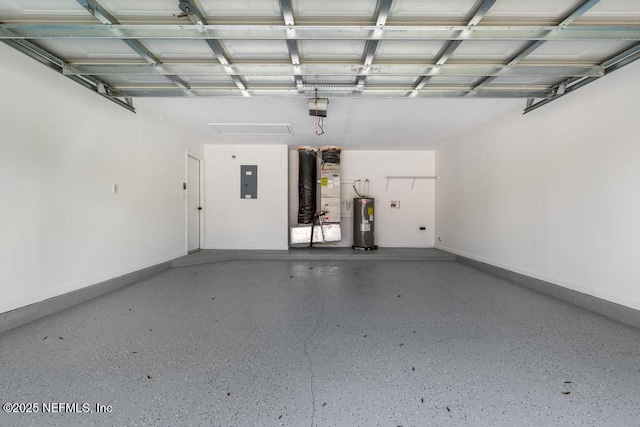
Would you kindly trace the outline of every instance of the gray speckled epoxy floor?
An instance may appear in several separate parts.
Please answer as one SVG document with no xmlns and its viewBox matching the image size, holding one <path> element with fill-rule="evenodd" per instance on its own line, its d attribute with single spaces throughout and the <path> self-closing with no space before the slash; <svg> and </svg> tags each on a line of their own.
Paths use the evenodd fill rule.
<svg viewBox="0 0 640 427">
<path fill-rule="evenodd" d="M 486 275 L 455 262 L 437 261 L 231 261 L 176 268 L 134 285 L 0 335 L 0 401 L 5 402 L 38 402 L 70 402 L 113 405 L 111 414 L 54 413 L 18 414 L 0 412 L 0 426 L 56 425 L 223 426 L 486 426 L 640 426 L 640 331 L 570 305 Z"/>
</svg>

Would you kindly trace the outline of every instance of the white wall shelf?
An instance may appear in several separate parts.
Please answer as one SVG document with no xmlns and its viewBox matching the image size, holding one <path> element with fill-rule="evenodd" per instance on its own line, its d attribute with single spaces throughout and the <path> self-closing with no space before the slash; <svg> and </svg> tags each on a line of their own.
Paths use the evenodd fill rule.
<svg viewBox="0 0 640 427">
<path fill-rule="evenodd" d="M 440 179 L 440 177 L 438 176 L 386 176 L 383 178 L 387 179 L 386 190 L 388 190 L 389 181 L 392 179 L 409 179 L 413 180 L 411 189 L 413 190 L 413 189 L 415 185 L 415 181 L 418 179 Z"/>
</svg>

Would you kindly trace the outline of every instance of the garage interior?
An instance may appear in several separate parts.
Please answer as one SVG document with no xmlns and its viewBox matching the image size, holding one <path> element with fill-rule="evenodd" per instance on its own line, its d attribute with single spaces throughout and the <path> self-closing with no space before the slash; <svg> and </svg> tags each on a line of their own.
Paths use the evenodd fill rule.
<svg viewBox="0 0 640 427">
<path fill-rule="evenodd" d="M 2 425 L 370 425 L 636 425 L 640 409 L 640 269 L 637 258 L 640 235 L 640 152 L 636 122 L 640 89 L 640 4 L 632 0 L 546 0 L 533 3 L 510 0 L 327 0 L 149 1 L 99 0 L 0 0 L 0 122 L 3 133 L 0 149 L 2 260 L 0 271 L 0 393 L 7 402 L 69 402 L 55 413 L 0 413 Z M 298 147 L 341 147 L 339 169 L 332 169 L 337 195 L 326 225 L 340 231 L 339 241 L 293 244 L 293 231 L 310 223 L 299 223 L 301 162 Z M 351 248 L 374 215 L 362 223 L 353 205 L 363 192 L 375 199 L 375 250 Z M 315 214 L 324 209 L 326 163 L 317 160 Z M 93 413 L 84 413 L 82 403 L 90 403 Z M 99 414 L 95 404 L 112 407 Z M 245 178 L 253 188 L 245 195 Z"/>
</svg>

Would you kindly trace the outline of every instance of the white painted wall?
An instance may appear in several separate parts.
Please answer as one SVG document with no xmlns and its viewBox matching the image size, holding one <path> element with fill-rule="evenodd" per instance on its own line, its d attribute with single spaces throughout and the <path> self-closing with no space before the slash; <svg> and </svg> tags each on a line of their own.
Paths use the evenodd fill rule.
<svg viewBox="0 0 640 427">
<path fill-rule="evenodd" d="M 640 138 L 638 131 L 640 80 L 640 62 L 631 65 L 523 117 L 519 108 L 464 137 L 449 142 L 437 151 L 437 169 L 441 179 L 437 184 L 436 235 L 443 239 L 437 246 L 469 257 L 640 310 Z"/>
<path fill-rule="evenodd" d="M 287 145 L 216 145 L 205 145 L 205 249 L 267 249 L 282 250 L 288 248 L 287 210 L 288 174 Z M 240 165 L 258 165 L 258 198 L 249 200 L 240 198 Z"/>
<path fill-rule="evenodd" d="M 201 145 L 186 143 L 180 133 L 143 111 L 133 114 L 0 43 L 0 130 L 0 310 L 4 312 L 166 261 L 186 253 L 185 206 L 182 184 L 185 180 L 187 151 L 202 158 Z M 119 194 L 112 194 L 113 182 L 119 184 Z"/>
<path fill-rule="evenodd" d="M 410 180 L 391 180 L 387 186 L 386 176 L 433 176 L 435 172 L 434 151 L 389 151 L 367 150 L 344 150 L 341 154 L 341 178 L 343 183 L 341 191 L 341 201 L 352 200 L 355 194 L 350 183 L 360 178 L 363 182 L 361 187 L 364 191 L 364 179 L 370 179 L 369 197 L 375 197 L 375 243 L 381 247 L 434 247 L 434 213 L 435 191 L 434 180 L 416 180 L 415 184 Z M 289 154 L 290 164 L 289 197 L 289 224 L 294 227 L 297 222 L 298 198 L 298 153 L 293 149 Z M 349 216 L 341 219 L 342 241 L 332 245 L 350 247 L 353 243 L 353 217 Z M 400 201 L 400 209 L 390 209 L 390 200 Z M 418 230 L 422 226 L 426 227 L 425 231 Z"/>
</svg>

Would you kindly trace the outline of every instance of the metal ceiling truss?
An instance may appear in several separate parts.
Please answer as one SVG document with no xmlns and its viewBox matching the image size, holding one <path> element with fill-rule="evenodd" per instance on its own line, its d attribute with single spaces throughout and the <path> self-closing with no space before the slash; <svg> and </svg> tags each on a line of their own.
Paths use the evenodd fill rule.
<svg viewBox="0 0 640 427">
<path fill-rule="evenodd" d="M 536 102 L 534 98 L 529 98 L 523 114 L 528 113 L 553 101 L 584 86 L 598 79 L 595 77 L 575 77 L 561 82 L 553 88 L 553 95 L 549 98 Z M 607 75 L 635 61 L 640 59 L 640 42 L 631 48 L 624 51 L 602 64 L 604 75 Z"/>
<path fill-rule="evenodd" d="M 190 19 L 173 25 L 151 21 L 147 24 L 124 24 L 98 0 L 75 0 L 98 20 L 99 24 L 52 23 L 38 20 L 0 24 L 0 40 L 96 92 L 133 111 L 131 97 L 204 96 L 304 96 L 314 92 L 334 96 L 402 97 L 463 97 L 528 98 L 525 114 L 640 58 L 640 25 L 631 25 L 629 20 L 599 22 L 595 25 L 576 21 L 600 0 L 580 0 L 554 25 L 499 24 L 501 20 L 485 20 L 498 0 L 477 0 L 460 25 L 400 25 L 392 17 L 393 0 L 377 0 L 375 10 L 366 25 L 327 24 L 309 19 L 296 23 L 296 11 L 292 0 L 278 0 L 282 24 L 276 25 L 247 21 L 232 25 L 211 25 L 197 0 L 176 0 L 177 17 Z M 600 63 L 578 62 L 570 56 L 553 61 L 533 60 L 528 56 L 548 41 L 586 41 L 627 41 L 634 46 Z M 38 46 L 39 41 L 47 39 L 122 40 L 139 56 L 139 60 L 113 58 L 103 60 L 86 59 L 66 60 Z M 305 59 L 301 52 L 304 42 L 311 41 L 360 41 L 365 45 L 360 60 L 328 59 Z M 423 41 L 441 41 L 443 46 L 429 61 L 381 59 L 379 46 L 386 41 L 394 42 Z M 195 57 L 176 61 L 155 55 L 148 47 L 153 40 L 204 40 L 213 54 L 210 60 Z M 280 41 L 286 43 L 287 60 L 266 60 L 262 58 L 239 60 L 228 53 L 226 42 L 243 41 Z M 499 41 L 522 42 L 516 53 L 493 61 L 475 59 L 462 61 L 456 52 L 465 41 Z M 125 83 L 113 76 L 150 76 L 146 84 Z M 204 76 L 212 77 L 210 84 Z"/>
<path fill-rule="evenodd" d="M 469 27 L 475 27 L 487 13 L 494 4 L 496 0 L 478 0 L 471 13 L 471 16 L 467 23 Z M 437 67 L 442 67 L 449 59 L 461 44 L 463 40 L 447 40 L 434 59 L 434 61 Z M 420 76 L 417 80 L 415 87 L 409 96 L 416 97 L 418 94 L 434 75 L 433 73 Z"/>
<path fill-rule="evenodd" d="M 209 47 L 216 57 L 218 61 L 224 68 L 225 72 L 244 96 L 249 96 L 247 89 L 247 83 L 243 77 L 233 72 L 231 62 L 220 41 L 213 39 L 207 39 L 206 42 Z M 189 1 L 180 1 L 179 4 L 180 9 L 184 11 L 197 28 L 200 28 L 208 24 L 203 14 L 197 0 L 191 0 Z"/>
<path fill-rule="evenodd" d="M 584 0 L 578 5 L 563 18 L 557 26 L 564 29 L 570 28 L 568 26 L 585 13 L 601 0 Z M 520 62 L 541 46 L 546 43 L 547 40 L 537 40 L 532 42 L 510 59 L 508 63 L 508 67 L 514 67 Z M 493 81 L 500 76 L 500 74 L 488 76 L 476 84 L 473 90 L 477 90 Z"/>
<path fill-rule="evenodd" d="M 118 20 L 111 13 L 95 0 L 75 0 L 104 25 L 108 25 L 111 28 L 120 24 Z M 155 65 L 159 65 L 163 62 L 148 49 L 144 45 L 141 41 L 133 38 L 126 38 L 121 40 L 149 63 Z M 180 76 L 170 75 L 166 77 L 179 87 L 189 96 L 189 86 Z"/>
<path fill-rule="evenodd" d="M 288 25 L 205 25 L 201 26 L 129 24 L 110 25 L 62 24 L 41 24 L 0 24 L 0 39 L 114 39 L 203 40 L 211 39 L 222 40 L 327 40 L 342 41 L 346 40 L 411 41 L 438 40 L 483 40 L 488 41 L 511 40 L 561 40 L 565 41 L 596 40 L 640 40 L 640 28 L 636 25 L 621 26 L 611 25 L 552 26 L 522 25 L 453 26 L 449 25 L 387 25 L 381 30 L 376 26 L 344 25 L 296 25 L 293 32 Z"/>
<path fill-rule="evenodd" d="M 293 74 L 296 86 L 299 92 L 303 93 L 304 80 L 298 67 L 301 63 L 297 40 L 291 39 L 286 40 L 286 41 L 291 63 L 293 67 Z M 291 0 L 279 0 L 279 3 L 284 23 L 289 29 L 288 31 L 293 34 L 296 32 L 294 27 L 295 23 Z"/>
<path fill-rule="evenodd" d="M 455 98 L 467 96 L 482 98 L 544 98 L 550 96 L 547 87 L 529 87 L 525 88 L 513 87 L 489 87 L 475 91 L 469 87 L 461 85 L 449 85 L 445 86 L 428 86 L 418 94 L 417 98 Z M 115 96 L 138 97 L 182 97 L 183 95 L 179 89 L 171 86 L 142 86 L 121 86 L 111 87 L 111 94 Z M 332 97 L 353 97 L 358 91 L 358 85 L 307 85 L 302 88 L 302 92 L 310 95 L 314 94 L 316 89 L 321 93 L 330 93 Z M 301 95 L 299 90 L 290 86 L 280 86 L 254 85 L 251 89 L 253 96 L 276 97 L 293 97 Z M 194 85 L 190 87 L 195 96 L 239 97 L 239 93 L 235 87 L 218 85 Z M 377 86 L 365 89 L 370 98 L 393 98 L 404 97 L 413 90 L 411 86 Z"/>
<path fill-rule="evenodd" d="M 372 35 L 374 39 L 370 39 L 366 41 L 363 56 L 364 60 L 362 65 L 366 68 L 371 66 L 379 46 L 379 41 L 374 38 L 382 32 L 386 24 L 393 1 L 394 0 L 378 0 L 375 13 L 376 19 L 376 29 Z M 355 83 L 357 86 L 357 92 L 362 92 L 368 75 L 360 75 L 355 78 Z"/>
<path fill-rule="evenodd" d="M 370 76 L 383 76 L 387 77 L 412 76 L 423 74 L 430 77 L 437 76 L 473 77 L 492 76 L 555 76 L 559 77 L 586 76 L 604 76 L 603 66 L 565 63 L 546 64 L 506 65 L 491 63 L 452 63 L 441 65 L 424 65 L 409 63 L 381 63 L 366 67 L 359 64 L 316 64 L 294 65 L 278 63 L 237 63 L 231 68 L 223 64 L 191 63 L 178 63 L 148 64 L 86 63 L 72 62 L 64 64 L 64 75 L 162 75 L 167 76 L 184 74 L 188 75 L 274 77 L 279 77 L 286 81 L 294 73 L 305 75 L 328 76 L 332 77 L 353 75 L 360 79 Z"/>
<path fill-rule="evenodd" d="M 3 40 L 4 43 L 8 45 L 43 64 L 49 68 L 62 74 L 65 64 L 63 60 L 41 48 L 26 40 Z M 132 99 L 128 96 L 121 98 L 107 93 L 108 85 L 95 77 L 83 75 L 65 75 L 70 79 L 128 110 L 135 113 Z"/>
</svg>

